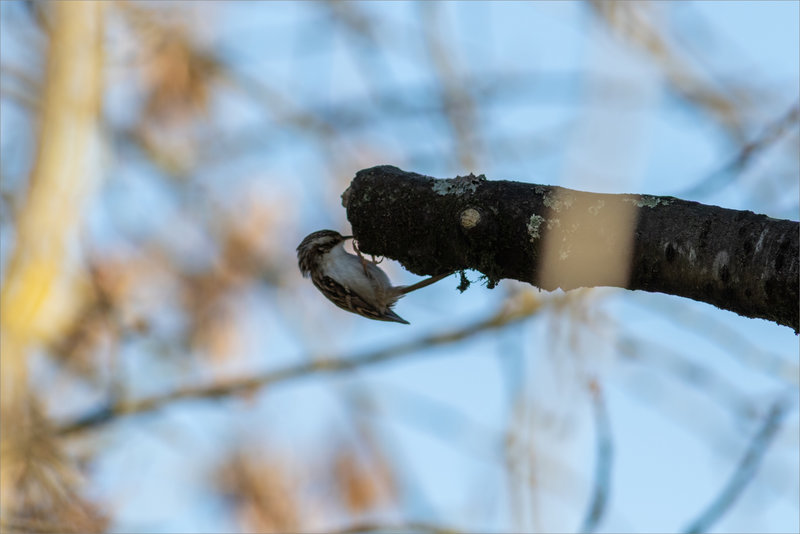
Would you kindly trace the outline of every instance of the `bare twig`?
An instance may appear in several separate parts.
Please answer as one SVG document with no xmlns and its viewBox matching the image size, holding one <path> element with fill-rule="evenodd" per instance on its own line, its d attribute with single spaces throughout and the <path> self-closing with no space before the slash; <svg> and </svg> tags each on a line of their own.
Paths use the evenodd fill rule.
<svg viewBox="0 0 800 534">
<path fill-rule="evenodd" d="M 690 332 L 705 338 L 721 349 L 724 356 L 732 359 L 749 372 L 754 371 L 795 386 L 800 386 L 800 367 L 793 361 L 765 348 L 761 343 L 754 343 L 735 328 L 728 325 L 706 311 L 679 301 L 664 299 L 655 300 L 646 294 L 638 294 L 632 301 L 644 311 L 662 316 L 671 323 L 681 326 Z"/>
<path fill-rule="evenodd" d="M 139 400 L 115 402 L 59 426 L 56 433 L 60 435 L 66 435 L 106 424 L 122 416 L 155 411 L 169 403 L 183 399 L 213 399 L 250 391 L 279 383 L 323 373 L 338 373 L 392 360 L 404 355 L 436 346 L 458 342 L 486 331 L 490 331 L 530 317 L 540 309 L 545 302 L 526 293 L 486 318 L 451 331 L 433 334 L 408 342 L 370 352 L 356 358 L 338 357 L 322 358 L 277 370 L 215 384 L 192 386 Z M 550 303 L 566 297 L 559 296 L 546 302 Z"/>
<path fill-rule="evenodd" d="M 747 450 L 727 484 L 706 509 L 705 509 L 682 531 L 688 534 L 706 532 L 716 523 L 733 504 L 756 473 L 761 462 L 778 431 L 784 418 L 787 414 L 791 405 L 792 396 L 787 395 L 774 403 L 770 409 L 761 427 L 752 440 Z"/>
<path fill-rule="evenodd" d="M 606 510 L 610 492 L 613 457 L 613 445 L 608 414 L 602 390 L 597 382 L 591 381 L 590 387 L 595 425 L 596 447 L 595 478 L 590 505 L 580 531 L 584 533 L 595 532 L 604 516 Z"/>
<path fill-rule="evenodd" d="M 338 530 L 327 531 L 327 534 L 351 534 L 374 533 L 411 533 L 434 534 L 457 534 L 461 531 L 448 527 L 444 527 L 420 521 L 411 521 L 399 523 L 382 523 L 372 522 L 355 524 Z"/>
<path fill-rule="evenodd" d="M 642 364 L 653 370 L 661 370 L 695 388 L 703 394 L 707 395 L 731 410 L 732 416 L 749 418 L 755 415 L 753 403 L 742 390 L 711 368 L 696 362 L 679 352 L 649 340 L 643 340 L 633 336 L 624 335 L 619 338 L 617 348 L 621 357 L 629 361 Z"/>
<path fill-rule="evenodd" d="M 766 127 L 759 137 L 745 144 L 734 158 L 718 170 L 678 194 L 679 197 L 692 198 L 702 197 L 721 190 L 735 182 L 740 172 L 749 165 L 753 158 L 771 146 L 800 121 L 800 103 L 795 103 L 790 109 Z"/>
<path fill-rule="evenodd" d="M 734 140 L 740 141 L 743 131 L 743 113 L 747 105 L 760 96 L 753 87 L 743 87 L 735 92 L 730 84 L 720 86 L 710 78 L 711 70 L 708 65 L 701 66 L 666 30 L 669 26 L 659 19 L 666 14 L 655 3 L 635 2 L 603 2 L 599 0 L 591 0 L 589 4 L 597 16 L 612 30 L 652 59 L 651 64 L 663 73 L 666 86 L 672 93 L 723 126 Z"/>
<path fill-rule="evenodd" d="M 451 55 L 451 51 L 444 43 L 440 35 L 442 30 L 438 20 L 440 4 L 434 3 L 421 3 L 420 6 L 423 10 L 422 19 L 424 23 L 423 37 L 428 54 L 432 62 L 431 69 L 437 78 L 441 87 L 439 95 L 442 106 L 442 112 L 450 126 L 459 165 L 466 170 L 474 169 L 480 156 L 480 142 L 475 133 L 480 130 L 477 126 L 476 104 L 466 85 L 458 83 L 460 77 Z"/>
</svg>

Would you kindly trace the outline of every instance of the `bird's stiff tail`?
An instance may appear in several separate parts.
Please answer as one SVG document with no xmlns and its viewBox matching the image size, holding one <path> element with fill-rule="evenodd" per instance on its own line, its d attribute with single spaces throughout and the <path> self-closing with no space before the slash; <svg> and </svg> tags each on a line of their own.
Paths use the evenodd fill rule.
<svg viewBox="0 0 800 534">
<path fill-rule="evenodd" d="M 401 296 L 419 289 L 426 287 L 443 279 L 453 274 L 456 271 L 452 271 L 441 274 L 433 276 L 411 285 L 402 287 L 400 289 L 400 294 Z"/>
</svg>

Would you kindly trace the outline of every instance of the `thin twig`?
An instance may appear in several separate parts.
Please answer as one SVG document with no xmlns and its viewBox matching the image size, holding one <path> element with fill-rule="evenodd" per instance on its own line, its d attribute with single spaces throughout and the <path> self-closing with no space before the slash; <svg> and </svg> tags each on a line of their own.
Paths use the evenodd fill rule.
<svg viewBox="0 0 800 534">
<path fill-rule="evenodd" d="M 740 389 L 719 373 L 708 367 L 677 351 L 663 345 L 655 343 L 651 340 L 644 340 L 633 336 L 623 335 L 618 338 L 617 348 L 619 355 L 631 362 L 645 365 L 648 369 L 664 371 L 673 377 L 696 389 L 700 393 L 708 396 L 728 409 L 733 417 L 743 417 L 749 419 L 755 415 L 755 407 L 751 399 Z"/>
<path fill-rule="evenodd" d="M 213 399 L 250 391 L 279 383 L 323 373 L 338 373 L 391 360 L 407 354 L 440 345 L 450 344 L 470 338 L 485 331 L 490 331 L 527 318 L 537 312 L 545 302 L 528 294 L 523 298 L 505 306 L 487 318 L 447 332 L 433 334 L 408 342 L 370 352 L 355 358 L 341 357 L 328 357 L 286 367 L 282 369 L 214 384 L 190 386 L 163 394 L 132 401 L 120 401 L 101 407 L 74 420 L 58 426 L 55 434 L 66 435 L 106 424 L 121 416 L 156 411 L 168 403 L 184 399 Z M 553 302 L 563 297 L 557 297 L 547 302 Z"/>
<path fill-rule="evenodd" d="M 790 109 L 765 128 L 761 135 L 743 146 L 737 155 L 725 165 L 694 185 L 677 194 L 680 198 L 694 198 L 706 196 L 713 192 L 718 192 L 725 187 L 734 183 L 739 173 L 748 166 L 755 156 L 761 153 L 775 143 L 788 131 L 797 124 L 800 119 L 800 103 L 795 103 Z"/>
<path fill-rule="evenodd" d="M 727 511 L 741 494 L 744 489 L 756 474 L 757 470 L 771 443 L 781 426 L 783 419 L 788 413 L 793 396 L 787 395 L 774 403 L 770 409 L 761 427 L 752 440 L 747 450 L 727 484 L 712 502 L 683 531 L 688 534 L 694 534 L 708 531 Z"/>
<path fill-rule="evenodd" d="M 418 521 L 411 521 L 402 523 L 385 524 L 374 522 L 356 524 L 338 530 L 326 531 L 326 534 L 352 534 L 375 533 L 412 533 L 435 534 L 457 534 L 461 531 L 451 528 Z"/>
<path fill-rule="evenodd" d="M 686 331 L 705 338 L 720 348 L 723 355 L 732 359 L 749 371 L 758 372 L 796 387 L 800 385 L 800 367 L 790 358 L 786 358 L 777 353 L 765 349 L 761 343 L 755 343 L 742 334 L 740 330 L 731 326 L 708 312 L 686 302 L 679 302 L 675 300 L 658 298 L 651 294 L 639 294 L 630 300 L 645 312 L 661 316 L 665 319 L 686 329 Z"/>
<path fill-rule="evenodd" d="M 580 532 L 587 533 L 596 531 L 605 514 L 610 493 L 611 483 L 611 474 L 613 459 L 613 445 L 609 418 L 602 390 L 597 382 L 591 381 L 590 387 L 595 425 L 596 446 L 595 479 L 589 508 L 583 522 Z"/>
<path fill-rule="evenodd" d="M 459 165 L 466 170 L 475 168 L 481 152 L 480 141 L 474 133 L 479 131 L 475 100 L 470 92 L 469 86 L 458 81 L 461 76 L 453 62 L 452 51 L 445 43 L 442 37 L 442 26 L 438 21 L 440 5 L 435 3 L 419 3 L 422 9 L 421 18 L 423 25 L 423 39 L 428 55 L 431 60 L 431 70 L 442 87 L 438 95 L 442 106 L 442 113 L 450 126 Z"/>
</svg>

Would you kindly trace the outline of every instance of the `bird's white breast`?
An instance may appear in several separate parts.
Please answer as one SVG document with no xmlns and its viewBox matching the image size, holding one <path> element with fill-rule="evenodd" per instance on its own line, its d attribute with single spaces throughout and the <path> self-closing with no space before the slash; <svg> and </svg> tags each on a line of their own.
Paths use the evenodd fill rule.
<svg viewBox="0 0 800 534">
<path fill-rule="evenodd" d="M 322 258 L 322 268 L 325 273 L 339 283 L 381 308 L 390 305 L 397 298 L 391 299 L 391 283 L 387 275 L 380 268 L 370 261 L 363 261 L 355 255 L 348 253 L 341 244 L 336 246 Z"/>
</svg>

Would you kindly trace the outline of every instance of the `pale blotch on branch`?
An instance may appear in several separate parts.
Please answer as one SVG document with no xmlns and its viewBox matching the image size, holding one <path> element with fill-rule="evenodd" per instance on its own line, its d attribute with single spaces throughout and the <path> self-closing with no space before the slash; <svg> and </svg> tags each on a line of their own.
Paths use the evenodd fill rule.
<svg viewBox="0 0 800 534">
<path fill-rule="evenodd" d="M 544 205 L 550 208 L 555 212 L 559 212 L 563 209 L 569 209 L 572 205 L 574 201 L 574 197 L 572 195 L 565 193 L 546 193 L 543 201 Z"/>
<path fill-rule="evenodd" d="M 589 213 L 593 215 L 597 215 L 604 206 L 605 205 L 605 201 L 601 199 L 599 199 L 595 204 L 595 205 L 589 207 L 588 209 Z"/>
<path fill-rule="evenodd" d="M 470 230 L 479 224 L 481 220 L 481 215 L 476 209 L 472 208 L 467 208 L 461 212 L 460 217 L 460 223 L 463 228 L 467 230 Z"/>
</svg>

